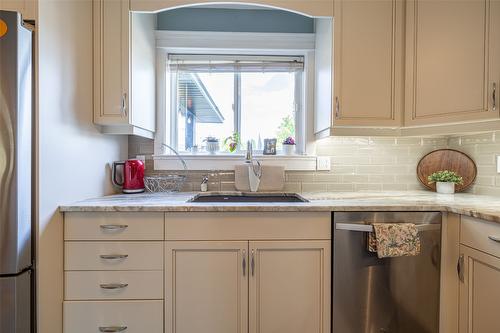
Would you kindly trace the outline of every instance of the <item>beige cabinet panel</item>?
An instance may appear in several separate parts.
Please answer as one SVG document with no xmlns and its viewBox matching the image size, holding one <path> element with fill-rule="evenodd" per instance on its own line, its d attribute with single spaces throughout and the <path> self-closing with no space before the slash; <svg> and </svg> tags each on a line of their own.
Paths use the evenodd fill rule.
<svg viewBox="0 0 500 333">
<path fill-rule="evenodd" d="M 495 257 L 470 248 L 466 246 L 461 246 L 461 252 L 464 257 L 463 272 L 463 281 L 460 288 L 460 333 L 487 333 L 500 332 L 500 322 L 498 314 L 498 310 L 500 307 L 500 258 Z"/>
<path fill-rule="evenodd" d="M 64 245 L 64 269 L 67 271 L 83 270 L 104 271 L 114 271 L 118 270 L 125 271 L 131 270 L 138 271 L 158 270 L 163 271 L 164 261 L 163 257 L 164 253 L 164 241 L 148 242 L 136 242 L 128 241 L 124 242 L 114 241 L 101 242 L 83 241 L 67 241 Z"/>
<path fill-rule="evenodd" d="M 167 241 L 166 246 L 166 313 L 165 320 L 167 333 L 191 333 L 195 332 L 214 333 L 247 333 L 248 313 L 248 276 L 247 241 L 200 241 L 196 242 L 180 241 Z"/>
<path fill-rule="evenodd" d="M 156 95 L 155 78 L 156 55 L 154 32 L 156 25 L 156 16 L 152 14 L 130 12 L 130 0 L 93 0 L 94 56 L 94 122 L 102 126 L 101 130 L 105 133 L 116 134 L 132 134 L 152 138 L 155 130 Z"/>
<path fill-rule="evenodd" d="M 64 302 L 63 307 L 64 314 L 63 329 L 63 333 L 89 333 L 105 331 L 106 328 L 126 328 L 122 332 L 131 333 L 163 333 L 163 301 L 158 300 L 156 301 L 69 301 Z"/>
<path fill-rule="evenodd" d="M 448 123 L 498 117 L 498 107 L 493 108 L 493 86 L 499 84 L 499 38 L 500 2 L 495 0 L 433 1 L 422 0 L 408 0 L 407 7 L 406 53 L 406 103 L 405 126 L 415 125 Z"/>
<path fill-rule="evenodd" d="M 312 16 L 333 16 L 333 0 L 254 0 L 250 1 L 240 0 L 233 0 L 232 3 L 239 3 L 269 6 L 305 14 Z M 211 4 L 221 3 L 225 4 L 228 1 L 194 0 L 131 0 L 131 9 L 134 11 L 153 12 L 194 4 L 210 3 Z"/>
<path fill-rule="evenodd" d="M 65 300 L 98 300 L 121 299 L 125 300 L 134 299 L 163 299 L 164 294 L 163 289 L 163 271 L 65 271 Z"/>
<path fill-rule="evenodd" d="M 334 115 L 334 126 L 400 126 L 403 107 L 403 34 L 404 2 L 396 0 L 364 0 L 358 1 L 340 0 L 335 2 L 334 37 L 334 99 L 333 103 Z"/>
<path fill-rule="evenodd" d="M 68 241 L 83 240 L 121 240 L 164 240 L 164 214 L 160 212 L 69 212 L 65 214 L 64 239 Z"/>
<path fill-rule="evenodd" d="M 15 11 L 21 13 L 23 20 L 36 20 L 36 0 L 0 0 L 0 10 Z"/>
<path fill-rule="evenodd" d="M 100 111 L 96 115 L 96 121 L 101 124 L 108 122 L 115 124 L 118 122 L 128 123 L 127 106 L 128 108 L 128 52 L 129 44 L 128 40 L 129 28 L 129 9 L 128 2 L 123 0 L 113 1 L 94 0 L 94 39 L 97 46 L 95 49 L 95 73 L 98 80 L 94 80 L 96 103 L 96 110 Z"/>
<path fill-rule="evenodd" d="M 325 333 L 330 332 L 330 241 L 250 241 L 249 251 L 250 249 L 249 333 L 269 333 L 276 332 L 299 333 Z"/>
</svg>

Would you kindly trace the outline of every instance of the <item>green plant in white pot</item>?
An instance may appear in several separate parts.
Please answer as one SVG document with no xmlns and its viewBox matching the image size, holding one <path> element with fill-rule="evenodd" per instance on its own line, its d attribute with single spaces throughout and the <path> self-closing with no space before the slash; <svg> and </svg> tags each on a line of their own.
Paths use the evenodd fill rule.
<svg viewBox="0 0 500 333">
<path fill-rule="evenodd" d="M 444 194 L 451 194 L 455 193 L 455 184 L 463 184 L 463 178 L 455 172 L 447 170 L 442 170 L 444 171 L 439 171 L 432 174 L 428 176 L 428 180 L 429 184 L 436 183 L 436 192 Z"/>
</svg>

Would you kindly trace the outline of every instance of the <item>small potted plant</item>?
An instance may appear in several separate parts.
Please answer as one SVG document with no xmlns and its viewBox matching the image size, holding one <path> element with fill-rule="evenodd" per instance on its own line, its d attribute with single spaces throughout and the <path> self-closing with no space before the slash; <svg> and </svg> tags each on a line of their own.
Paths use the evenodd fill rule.
<svg viewBox="0 0 500 333">
<path fill-rule="evenodd" d="M 295 151 L 295 141 L 293 137 L 288 137 L 283 141 L 282 146 L 283 144 L 283 154 L 286 155 L 293 155 Z"/>
<path fill-rule="evenodd" d="M 206 143 L 206 149 L 210 154 L 214 154 L 219 151 L 220 147 L 219 145 L 219 141 L 217 138 L 208 136 L 210 137 L 205 138 L 204 140 Z"/>
<path fill-rule="evenodd" d="M 239 133 L 237 132 L 233 132 L 233 134 L 225 139 L 224 141 L 224 145 L 226 146 L 230 153 L 232 153 L 236 151 L 240 141 Z"/>
<path fill-rule="evenodd" d="M 455 193 L 455 184 L 463 184 L 463 178 L 455 172 L 447 170 L 442 170 L 444 171 L 439 171 L 432 174 L 428 176 L 428 180 L 429 184 L 436 183 L 436 189 L 437 193 L 447 194 L 451 194 Z"/>
</svg>

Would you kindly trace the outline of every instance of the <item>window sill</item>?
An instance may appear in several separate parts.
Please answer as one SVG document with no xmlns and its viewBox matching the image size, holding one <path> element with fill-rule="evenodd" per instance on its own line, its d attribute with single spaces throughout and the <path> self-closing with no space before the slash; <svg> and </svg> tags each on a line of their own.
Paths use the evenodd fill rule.
<svg viewBox="0 0 500 333">
<path fill-rule="evenodd" d="M 181 155 L 185 161 L 189 170 L 234 170 L 235 165 L 244 163 L 245 155 L 201 155 Z M 316 156 L 290 155 L 254 155 L 254 158 L 262 163 L 262 165 L 280 165 L 285 167 L 285 170 L 298 171 L 312 171 L 316 170 Z M 177 156 L 173 155 L 155 155 L 153 157 L 155 170 L 180 170 L 182 166 Z"/>
</svg>

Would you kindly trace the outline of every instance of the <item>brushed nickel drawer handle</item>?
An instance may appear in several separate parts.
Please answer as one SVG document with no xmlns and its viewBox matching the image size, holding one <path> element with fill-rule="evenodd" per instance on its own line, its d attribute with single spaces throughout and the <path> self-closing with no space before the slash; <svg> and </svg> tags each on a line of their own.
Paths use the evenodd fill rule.
<svg viewBox="0 0 500 333">
<path fill-rule="evenodd" d="M 119 225 L 111 224 L 109 225 L 100 225 L 100 228 L 104 230 L 112 231 L 116 231 L 123 230 L 129 227 L 127 226 L 129 225 Z"/>
<path fill-rule="evenodd" d="M 500 236 L 493 236 L 491 235 L 487 237 L 489 238 L 489 239 L 495 242 L 500 243 Z"/>
<path fill-rule="evenodd" d="M 99 326 L 99 331 L 102 332 L 122 332 L 126 330 L 127 328 L 127 326 L 107 326 L 105 327 L 101 326 L 100 328 Z"/>
<path fill-rule="evenodd" d="M 128 255 L 126 254 L 112 254 L 110 255 L 100 255 L 100 257 L 101 259 L 110 260 L 124 259 L 128 258 Z"/>
<path fill-rule="evenodd" d="M 255 271 L 255 256 L 254 251 L 252 248 L 251 255 L 251 274 L 253 278 Z"/>
<path fill-rule="evenodd" d="M 243 276 L 246 276 L 246 265 L 247 267 L 246 260 L 246 250 L 243 250 L 243 257 L 242 264 Z"/>
<path fill-rule="evenodd" d="M 100 284 L 100 288 L 108 290 L 113 290 L 126 288 L 129 285 L 126 283 L 111 283 L 107 284 Z"/>
<path fill-rule="evenodd" d="M 462 282 L 464 282 L 464 261 L 465 259 L 464 254 L 461 254 L 459 257 L 457 264 L 457 269 L 459 280 Z"/>
</svg>

